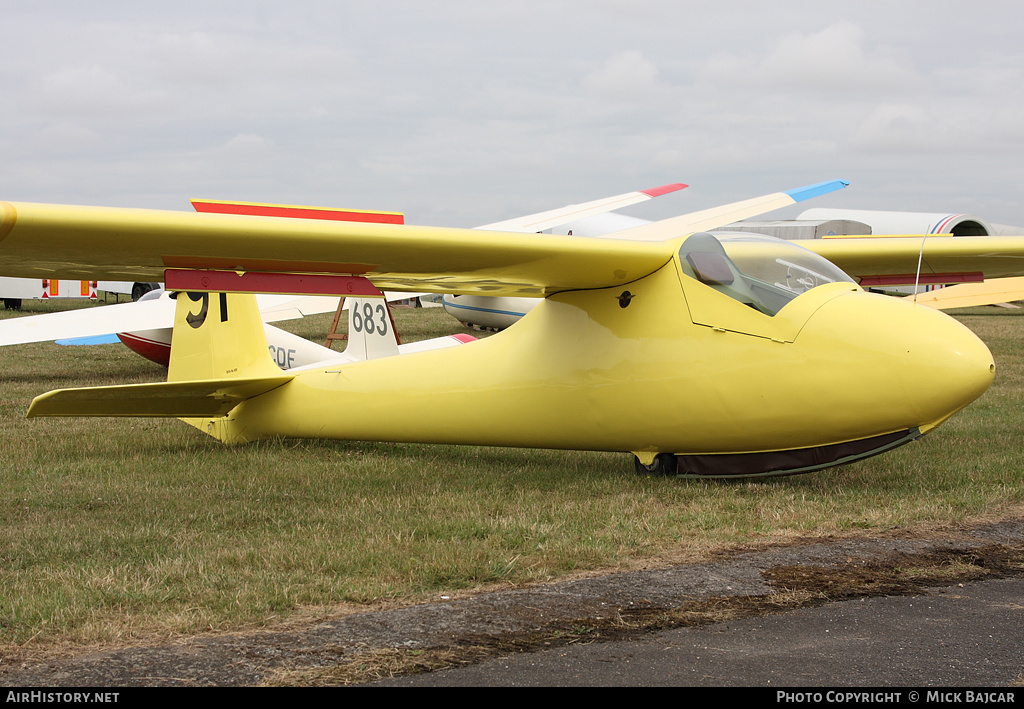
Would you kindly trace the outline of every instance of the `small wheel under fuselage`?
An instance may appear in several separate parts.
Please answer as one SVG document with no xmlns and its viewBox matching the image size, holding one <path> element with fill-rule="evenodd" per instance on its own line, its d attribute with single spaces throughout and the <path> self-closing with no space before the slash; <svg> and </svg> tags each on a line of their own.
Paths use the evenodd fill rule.
<svg viewBox="0 0 1024 709">
<path fill-rule="evenodd" d="M 673 476 L 677 474 L 677 460 L 676 455 L 669 453 L 657 453 L 650 465 L 643 464 L 638 457 L 634 455 L 635 468 L 637 473 L 649 477 L 654 477 Z"/>
</svg>

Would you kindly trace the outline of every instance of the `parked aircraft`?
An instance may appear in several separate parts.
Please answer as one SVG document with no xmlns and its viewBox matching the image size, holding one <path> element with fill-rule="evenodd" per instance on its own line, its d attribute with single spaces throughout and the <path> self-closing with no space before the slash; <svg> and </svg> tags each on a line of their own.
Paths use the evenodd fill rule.
<svg viewBox="0 0 1024 709">
<path fill-rule="evenodd" d="M 92 345 L 119 341 L 143 357 L 165 366 L 169 364 L 173 324 L 176 302 L 171 294 L 158 290 L 149 292 L 136 303 L 127 303 L 13 318 L 0 321 L 0 346 L 63 339 L 70 341 L 85 339 Z M 318 363 L 351 361 L 393 354 L 401 354 L 458 345 L 476 339 L 466 335 L 454 335 L 401 345 L 389 321 L 372 330 L 352 327 L 353 309 L 374 308 L 380 303 L 350 297 L 346 303 L 350 318 L 348 332 L 354 335 L 343 352 L 336 351 L 274 326 L 269 323 L 337 310 L 338 298 L 325 296 L 302 296 L 258 295 L 256 299 L 271 359 L 282 369 L 300 368 Z M 131 331 L 117 332 L 113 340 L 97 337 L 128 327 Z"/>
<path fill-rule="evenodd" d="M 103 344 L 119 341 L 140 355 L 166 367 L 169 361 L 175 308 L 175 302 L 169 293 L 159 289 L 143 296 L 139 302 L 117 304 L 13 318 L 0 321 L 0 346 L 53 340 L 61 344 Z M 283 368 L 299 367 L 336 357 L 337 352 L 275 327 L 271 323 L 337 310 L 339 298 L 332 296 L 295 296 L 262 294 L 257 296 L 257 303 L 265 329 L 271 356 Z M 417 351 L 425 346 L 422 342 L 399 347 L 398 352 Z M 433 345 L 446 346 L 459 342 L 444 336 Z M 389 301 L 409 294 L 385 294 Z M 345 308 L 354 303 L 346 301 Z"/>
<path fill-rule="evenodd" d="M 256 299 L 271 359 L 282 369 L 296 369 L 321 364 L 347 362 L 455 346 L 475 340 L 472 336 L 456 334 L 400 345 L 390 317 L 382 318 L 380 308 L 386 309 L 385 298 L 373 299 L 347 298 L 345 305 L 349 315 L 348 337 L 346 349 L 339 352 L 274 326 L 269 322 L 295 318 L 294 312 L 302 316 L 336 310 L 339 299 L 320 296 L 282 299 L 278 296 L 257 295 Z M 130 349 L 152 361 L 169 366 L 173 327 L 118 333 L 117 338 Z M 379 321 L 376 328 L 362 326 L 367 308 L 371 309 Z M 163 294 L 159 296 L 171 306 L 170 313 L 173 322 L 175 303 L 172 295 Z M 360 326 L 353 326 L 353 317 Z M 321 301 L 331 305 L 329 309 Z M 266 306 L 260 308 L 261 300 Z M 0 323 L 1 332 L 5 323 Z"/>
<path fill-rule="evenodd" d="M 482 330 L 499 331 L 511 326 L 540 302 L 537 298 L 444 294 L 441 302 L 447 313 L 466 326 Z M 613 212 L 578 217 L 574 220 L 547 228 L 546 233 L 583 237 L 601 237 L 648 223 L 650 221 Z"/>
<path fill-rule="evenodd" d="M 28 416 L 154 416 L 183 418 L 222 441 L 233 443 L 278 436 L 630 451 L 640 472 L 733 476 L 793 474 L 838 465 L 885 451 L 927 434 L 988 389 L 995 367 L 987 347 L 965 327 L 937 310 L 866 292 L 841 270 L 844 264 L 899 272 L 922 259 L 939 270 L 979 269 L 988 277 L 1024 275 L 1024 238 L 926 240 L 877 239 L 827 243 L 828 259 L 791 242 L 749 235 L 725 236 L 699 232 L 843 187 L 836 180 L 628 229 L 604 240 L 431 227 L 351 224 L 158 211 L 0 203 L 0 271 L 28 277 L 44 266 L 72 279 L 85 272 L 132 280 L 163 279 L 179 296 L 167 383 L 57 390 L 35 398 Z M 463 294 L 527 295 L 544 298 L 516 327 L 461 347 L 283 372 L 269 358 L 253 292 L 329 292 L 369 296 L 380 288 Z"/>
<path fill-rule="evenodd" d="M 0 322 L 0 346 L 59 340 L 70 341 L 87 338 L 98 344 L 98 336 L 118 334 L 124 343 L 139 354 L 160 364 L 167 364 L 176 303 L 161 288 L 147 293 L 138 301 L 100 306 L 90 308 L 9 318 Z M 325 296 L 302 296 L 260 295 L 258 301 L 262 318 L 267 323 L 302 317 L 318 313 L 331 312 L 337 308 L 338 298 Z M 115 337 L 104 342 L 119 341 Z"/>
</svg>

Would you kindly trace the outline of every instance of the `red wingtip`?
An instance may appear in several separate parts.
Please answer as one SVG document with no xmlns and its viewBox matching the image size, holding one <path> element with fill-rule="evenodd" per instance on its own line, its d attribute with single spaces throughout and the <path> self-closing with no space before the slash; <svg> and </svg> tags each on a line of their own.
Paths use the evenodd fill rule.
<svg viewBox="0 0 1024 709">
<path fill-rule="evenodd" d="M 641 190 L 642 193 L 647 195 L 652 198 L 680 190 L 685 189 L 689 185 L 678 183 L 673 183 L 645 190 Z"/>
</svg>

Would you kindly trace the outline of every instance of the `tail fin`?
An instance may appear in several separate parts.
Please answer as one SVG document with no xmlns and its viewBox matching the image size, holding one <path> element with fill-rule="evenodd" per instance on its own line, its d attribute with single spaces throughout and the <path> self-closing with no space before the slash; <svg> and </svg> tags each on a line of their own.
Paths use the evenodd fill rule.
<svg viewBox="0 0 1024 709">
<path fill-rule="evenodd" d="M 348 343 L 345 352 L 356 360 L 364 360 L 390 356 L 399 354 L 397 336 L 387 303 L 385 298 L 346 298 L 346 304 L 349 310 Z"/>
<path fill-rule="evenodd" d="M 281 375 L 280 370 L 270 357 L 265 331 L 254 294 L 194 293 L 178 293 L 167 381 L 238 379 Z"/>
<path fill-rule="evenodd" d="M 260 315 L 254 295 L 181 293 L 178 298 L 167 383 L 158 383 L 59 390 L 35 397 L 27 416 L 133 416 L 182 418 L 202 429 L 204 421 L 225 416 L 238 404 L 287 383 L 294 376 L 283 373 L 271 359 Z"/>
</svg>

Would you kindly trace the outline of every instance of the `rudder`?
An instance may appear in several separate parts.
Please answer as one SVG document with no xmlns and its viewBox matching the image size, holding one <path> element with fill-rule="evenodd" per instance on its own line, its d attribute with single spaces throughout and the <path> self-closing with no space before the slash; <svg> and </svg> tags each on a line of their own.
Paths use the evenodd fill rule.
<svg viewBox="0 0 1024 709">
<path fill-rule="evenodd" d="M 387 302 L 385 298 L 360 298 L 350 297 L 345 300 L 349 310 L 348 343 L 345 353 L 357 360 L 366 360 L 399 355 L 398 340 Z"/>
</svg>

